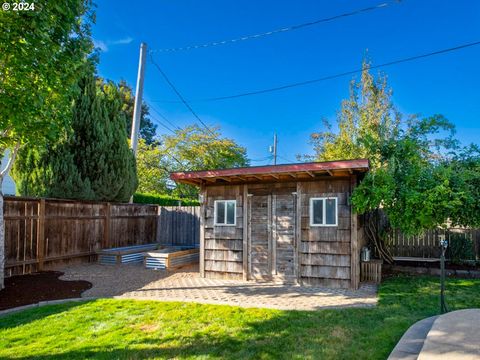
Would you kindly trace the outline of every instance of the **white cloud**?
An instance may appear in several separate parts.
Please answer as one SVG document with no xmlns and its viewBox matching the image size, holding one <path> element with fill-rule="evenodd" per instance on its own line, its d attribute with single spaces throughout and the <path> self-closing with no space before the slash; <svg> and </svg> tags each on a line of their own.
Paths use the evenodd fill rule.
<svg viewBox="0 0 480 360">
<path fill-rule="evenodd" d="M 130 44 L 133 40 L 133 38 L 129 36 L 127 37 L 116 40 L 111 40 L 105 41 L 97 39 L 93 39 L 93 43 L 95 47 L 99 49 L 103 52 L 107 52 L 111 46 L 122 45 Z"/>
<path fill-rule="evenodd" d="M 106 52 L 108 51 L 108 47 L 106 43 L 105 42 L 101 40 L 97 40 L 93 39 L 93 43 L 95 47 L 95 48 L 99 48 L 102 52 Z"/>
<path fill-rule="evenodd" d="M 117 45 L 130 44 L 133 40 L 133 38 L 128 36 L 129 37 L 127 37 L 117 40 L 111 42 L 112 45 Z"/>
</svg>

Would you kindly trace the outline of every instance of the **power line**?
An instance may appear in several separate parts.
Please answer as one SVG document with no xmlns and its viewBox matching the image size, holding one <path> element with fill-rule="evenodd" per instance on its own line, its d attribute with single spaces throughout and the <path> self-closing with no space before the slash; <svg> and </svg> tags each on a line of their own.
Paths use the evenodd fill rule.
<svg viewBox="0 0 480 360">
<path fill-rule="evenodd" d="M 152 63 L 157 69 L 165 80 L 176 94 L 182 102 L 192 114 L 206 129 L 208 131 L 212 134 L 212 136 L 216 137 L 216 135 L 203 121 L 196 113 L 193 109 L 177 89 L 164 72 L 160 67 L 154 60 L 152 55 L 150 54 L 151 61 Z"/>
<path fill-rule="evenodd" d="M 360 73 L 365 69 L 360 68 L 359 69 L 353 70 L 309 80 L 298 82 L 270 88 L 240 93 L 232 95 L 208 98 L 197 100 L 197 102 L 203 102 L 224 100 L 256 95 L 283 90 L 296 87 L 308 85 L 315 83 L 333 79 L 355 74 Z M 442 54 L 459 50 L 479 45 L 480 41 L 473 42 L 449 48 L 427 53 L 400 59 L 380 64 L 367 67 L 367 70 L 376 69 L 416 60 Z"/>
<path fill-rule="evenodd" d="M 277 34 L 296 30 L 307 27 L 314 26 L 319 24 L 336 20 L 368 12 L 389 6 L 400 2 L 402 0 L 397 0 L 395 1 L 385 2 L 372 6 L 348 12 L 333 16 L 312 21 L 294 25 L 260 33 L 242 36 L 241 37 L 218 41 L 214 41 L 206 43 L 174 48 L 165 48 L 156 50 L 152 50 L 152 52 L 159 52 L 163 53 L 174 52 L 178 52 L 211 47 L 235 43 L 248 40 L 263 38 Z"/>
<path fill-rule="evenodd" d="M 272 155 L 270 155 L 264 158 L 256 159 L 248 159 L 252 162 L 261 162 L 266 161 L 272 158 Z"/>
<path fill-rule="evenodd" d="M 287 158 L 280 155 L 277 155 L 278 157 L 288 162 L 289 163 L 295 163 L 295 161 L 292 161 Z"/>
<path fill-rule="evenodd" d="M 153 117 L 152 116 L 152 121 L 157 124 L 163 127 L 174 135 L 177 135 L 176 131 L 173 130 L 162 122 L 157 119 Z M 185 163 L 182 162 L 170 152 L 169 151 L 174 146 L 169 146 L 171 147 L 164 149 L 164 151 L 169 153 L 167 154 L 180 165 L 185 168 Z M 169 120 L 160 113 L 153 107 L 150 105 L 151 108 L 155 111 L 165 120 L 170 124 L 171 124 L 179 130 L 181 131 L 182 129 L 175 125 Z M 187 141 L 181 140 L 174 145 L 175 147 L 182 143 L 187 144 L 189 143 L 185 142 Z M 191 167 L 191 162 L 187 161 L 186 162 L 187 167 Z"/>
<path fill-rule="evenodd" d="M 176 134 L 174 130 L 173 130 L 169 127 L 157 119 L 156 119 L 152 117 L 152 121 L 158 125 L 162 126 L 164 128 L 174 134 Z"/>
<path fill-rule="evenodd" d="M 158 110 L 152 105 L 150 103 L 149 107 L 159 116 L 165 121 L 178 130 L 182 130 L 182 129 L 167 118 Z"/>
<path fill-rule="evenodd" d="M 176 131 L 173 130 L 157 119 L 156 119 L 152 117 L 152 121 L 168 130 L 169 131 L 174 135 L 178 135 Z M 153 107 L 151 107 L 154 111 L 170 124 L 175 127 L 180 131 L 184 130 L 175 125 L 169 120 L 165 117 Z M 170 150 L 174 147 L 177 147 L 179 143 L 180 144 L 187 144 L 188 146 L 188 142 L 184 140 L 180 140 L 175 144 L 163 150 L 166 152 Z M 181 162 L 170 152 L 169 155 L 178 163 L 183 166 L 186 165 Z M 188 161 L 186 161 L 187 165 L 187 166 L 191 167 L 192 164 Z"/>
<path fill-rule="evenodd" d="M 152 117 L 152 121 L 168 130 L 169 131 L 173 134 L 176 135 L 175 131 L 174 131 L 159 120 Z M 183 163 L 170 152 L 169 152 L 168 156 L 169 156 L 174 160 L 180 165 L 185 168 L 185 164 Z M 170 172 L 169 170 L 165 168 L 166 172 Z M 187 165 L 192 165 L 188 162 L 187 160 Z M 169 150 L 168 148 L 167 151 Z"/>
</svg>

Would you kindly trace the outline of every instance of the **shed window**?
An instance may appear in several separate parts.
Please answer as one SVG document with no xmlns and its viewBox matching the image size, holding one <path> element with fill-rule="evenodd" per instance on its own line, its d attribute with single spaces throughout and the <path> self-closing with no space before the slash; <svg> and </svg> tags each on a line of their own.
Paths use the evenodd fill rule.
<svg viewBox="0 0 480 360">
<path fill-rule="evenodd" d="M 310 198 L 310 226 L 337 226 L 338 222 L 338 215 L 337 204 L 338 202 L 336 197 L 326 197 L 322 198 Z"/>
<path fill-rule="evenodd" d="M 216 200 L 215 203 L 215 225 L 236 225 L 236 200 Z"/>
</svg>

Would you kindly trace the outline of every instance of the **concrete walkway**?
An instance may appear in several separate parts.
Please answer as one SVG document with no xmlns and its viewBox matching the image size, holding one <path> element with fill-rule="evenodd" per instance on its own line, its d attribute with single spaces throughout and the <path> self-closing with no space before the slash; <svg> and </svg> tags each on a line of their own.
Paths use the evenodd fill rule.
<svg viewBox="0 0 480 360">
<path fill-rule="evenodd" d="M 342 289 L 336 289 L 265 283 L 225 280 L 204 279 L 199 276 L 197 268 L 191 267 L 172 272 L 148 270 L 140 265 L 121 265 L 109 266 L 94 264 L 83 264 L 67 267 L 61 270 L 66 274 L 60 279 L 69 280 L 85 280 L 92 283 L 93 287 L 81 295 L 85 297 L 112 297 L 155 300 L 196 302 L 201 303 L 234 305 L 244 307 L 254 307 L 293 310 L 314 310 L 330 308 L 359 307 L 365 307 L 374 306 L 377 302 L 376 285 L 364 285 L 357 291 Z"/>
<path fill-rule="evenodd" d="M 418 322 L 408 329 L 388 358 L 390 360 L 408 360 L 412 359 L 425 360 L 436 360 L 441 359 L 450 360 L 467 360 L 480 359 L 480 309 L 468 309 L 451 312 L 443 315 L 431 317 Z"/>
<path fill-rule="evenodd" d="M 438 316 L 434 316 L 422 320 L 418 322 L 413 325 L 407 330 L 389 356 L 388 360 L 412 360 L 417 359 L 420 352 L 424 344 L 426 338 L 434 322 Z"/>
<path fill-rule="evenodd" d="M 425 340 L 425 342 L 418 358 L 419 360 L 448 359 L 463 360 L 480 359 L 480 309 L 468 309 L 456 311 L 439 316 L 434 323 Z"/>
</svg>

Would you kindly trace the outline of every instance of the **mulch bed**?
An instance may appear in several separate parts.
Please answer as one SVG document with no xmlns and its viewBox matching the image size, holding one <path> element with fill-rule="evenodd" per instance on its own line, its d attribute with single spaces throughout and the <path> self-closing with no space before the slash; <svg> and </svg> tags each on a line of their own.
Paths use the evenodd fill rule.
<svg viewBox="0 0 480 360">
<path fill-rule="evenodd" d="M 38 302 L 70 298 L 79 298 L 83 292 L 91 288 L 92 284 L 86 281 L 66 281 L 58 279 L 64 273 L 55 271 L 49 271 L 47 272 L 42 272 L 26 275 L 13 276 L 5 279 L 5 288 L 0 291 L 0 310 L 3 310 L 20 306 L 38 303 Z"/>
</svg>

